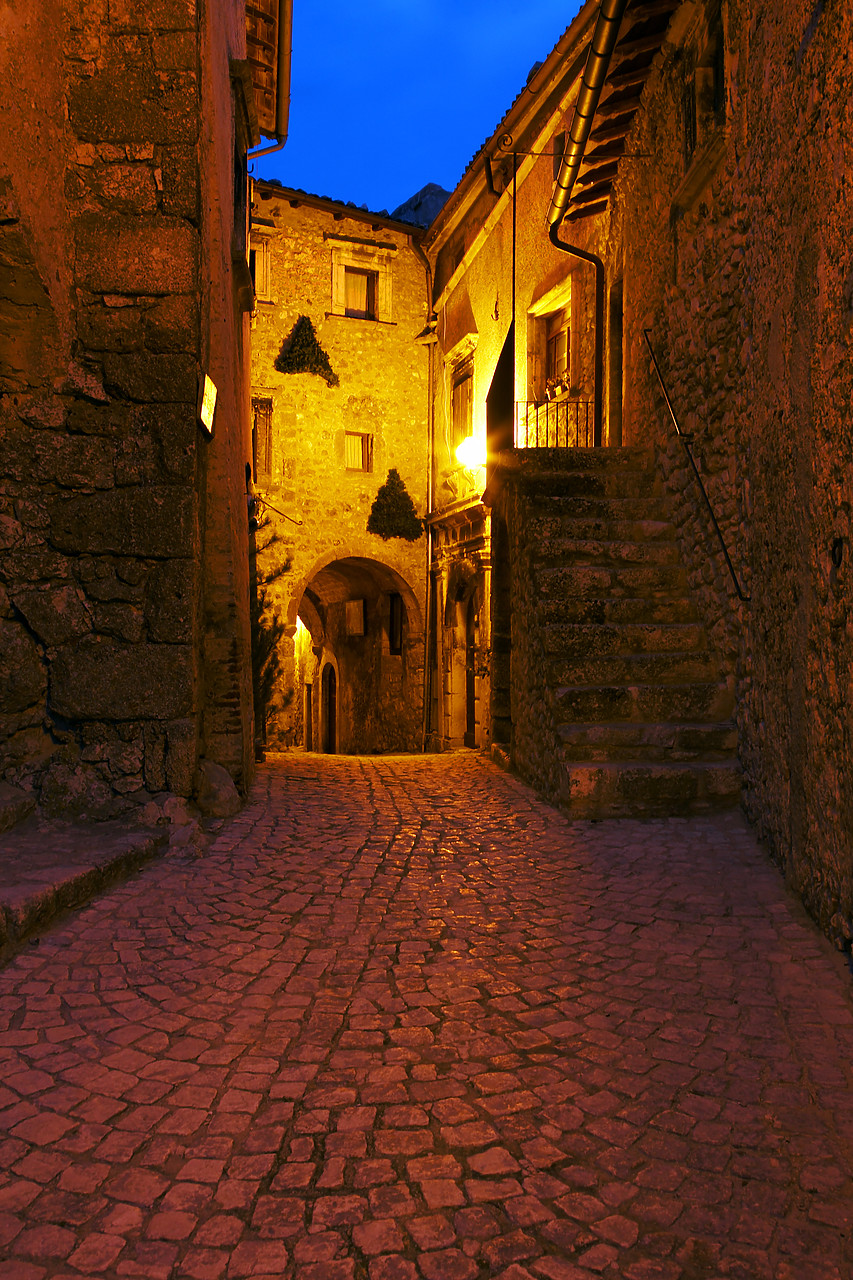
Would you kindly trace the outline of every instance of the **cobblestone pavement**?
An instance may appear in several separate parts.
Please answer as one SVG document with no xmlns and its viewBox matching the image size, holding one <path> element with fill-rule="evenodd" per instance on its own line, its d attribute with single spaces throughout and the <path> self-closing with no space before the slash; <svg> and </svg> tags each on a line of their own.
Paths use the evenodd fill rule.
<svg viewBox="0 0 853 1280">
<path fill-rule="evenodd" d="M 739 817 L 574 825 L 473 753 L 443 757 L 363 759 L 281 756 L 266 766 L 246 809 L 201 857 L 170 856 L 85 908 L 0 973 L 1 1146 L 0 1276 L 23 1280 L 61 1277 L 297 1277 L 301 1280 L 592 1280 L 827 1280 L 851 1277 L 852 1021 L 848 969 L 792 902 Z"/>
</svg>

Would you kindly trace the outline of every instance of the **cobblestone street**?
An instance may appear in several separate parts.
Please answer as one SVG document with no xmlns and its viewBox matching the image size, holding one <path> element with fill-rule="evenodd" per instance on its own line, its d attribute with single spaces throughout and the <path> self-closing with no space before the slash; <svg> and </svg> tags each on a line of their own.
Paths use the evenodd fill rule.
<svg viewBox="0 0 853 1280">
<path fill-rule="evenodd" d="M 65 920 L 0 972 L 0 1151 L 0 1276 L 21 1280 L 63 1277 L 296 1277 L 300 1280 L 591 1280 L 847 1280 L 852 1275 L 853 1029 L 848 968 L 795 904 L 740 817 L 575 825 L 474 753 L 429 757 L 272 756 L 244 809 L 199 857 L 176 851 Z"/>
</svg>

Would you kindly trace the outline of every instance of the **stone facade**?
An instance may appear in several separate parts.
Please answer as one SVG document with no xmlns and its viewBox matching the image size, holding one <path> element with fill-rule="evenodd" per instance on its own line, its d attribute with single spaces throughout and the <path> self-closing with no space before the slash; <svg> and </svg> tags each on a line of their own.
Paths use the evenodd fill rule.
<svg viewBox="0 0 853 1280">
<path fill-rule="evenodd" d="M 252 713 L 248 610 L 248 545 L 244 467 L 249 454 L 248 373 L 244 356 L 252 288 L 245 254 L 246 212 L 233 197 L 247 147 L 258 140 L 246 47 L 246 5 L 172 0 L 52 4 L 37 0 L 4 15 L 0 109 L 4 122 L 0 188 L 0 776 L 41 800 L 45 813 L 107 817 L 124 813 L 156 792 L 191 795 L 200 756 L 219 762 L 245 787 L 252 773 Z M 203 373 L 219 388 L 212 437 L 201 430 L 197 406 Z"/>
<path fill-rule="evenodd" d="M 260 577 L 284 571 L 269 584 L 270 610 L 286 627 L 279 646 L 281 675 L 267 715 L 266 736 L 271 745 L 344 752 L 419 750 L 422 746 L 426 539 L 384 538 L 366 529 L 372 505 L 391 468 L 398 470 L 420 518 L 427 510 L 427 353 L 416 341 L 429 311 L 425 264 L 419 249 L 420 231 L 392 219 L 260 181 L 253 186 L 252 244 L 257 300 L 253 323 L 252 391 L 255 416 L 254 483 L 263 504 L 258 540 Z M 310 371 L 278 372 L 275 363 L 300 317 L 308 317 L 334 377 L 329 379 Z"/>
<path fill-rule="evenodd" d="M 709 4 L 681 20 L 649 86 L 630 149 L 656 156 L 620 170 L 609 231 L 610 271 L 622 260 L 625 281 L 626 439 L 655 442 L 681 522 L 683 553 L 709 626 L 736 664 L 740 747 L 746 809 L 807 904 L 830 934 L 850 941 L 853 910 L 853 625 L 850 602 L 850 495 L 853 296 L 848 233 L 853 218 L 851 128 L 853 93 L 853 15 L 848 6 L 727 0 L 716 10 Z M 739 602 L 657 395 L 641 330 L 651 327 L 674 404 L 693 440 L 700 468 L 749 601 Z M 708 49 L 719 37 L 724 51 L 724 89 L 716 111 L 709 95 Z M 683 105 L 686 87 L 697 93 L 697 143 L 689 155 Z"/>
<path fill-rule="evenodd" d="M 669 23 L 601 203 L 585 218 L 577 207 L 561 238 L 602 257 L 605 273 L 604 445 L 652 447 L 682 556 L 704 627 L 736 693 L 739 752 L 745 808 L 808 906 L 831 935 L 848 943 L 853 933 L 853 683 L 853 634 L 850 610 L 850 428 L 852 297 L 850 265 L 853 18 L 849 6 L 760 0 L 656 6 Z M 504 413 L 487 415 L 487 396 L 497 385 L 500 348 L 510 330 L 506 302 L 512 291 L 512 176 L 505 152 L 517 149 L 513 401 L 540 399 L 541 338 L 530 323 L 561 302 L 560 278 L 571 308 L 570 397 L 591 394 L 592 268 L 552 249 L 543 225 L 552 187 L 554 145 L 568 126 L 597 6 L 588 3 L 481 152 L 427 234 L 425 246 L 434 269 L 439 373 L 436 378 L 436 508 L 441 506 L 442 471 L 453 467 L 442 442 L 449 417 L 447 383 L 468 357 L 473 365 L 473 430 L 493 451 L 512 442 Z M 492 704 L 496 735 L 532 760 L 555 747 L 509 673 L 507 621 L 498 625 L 498 597 L 530 607 L 522 558 L 515 557 L 493 597 Z M 694 452 L 746 600 L 739 600 L 684 450 L 673 431 L 644 340 L 648 329 L 682 428 L 693 435 Z M 633 0 L 623 27 L 660 20 L 642 0 Z M 468 496 L 474 505 L 483 491 L 479 475 Z M 515 446 L 535 444 L 516 427 Z M 511 516 L 518 506 L 510 494 L 502 509 Z M 612 113 L 595 121 L 605 136 Z"/>
<path fill-rule="evenodd" d="M 433 492 L 431 527 L 435 632 L 432 639 L 430 740 L 439 747 L 475 746 L 487 750 L 506 739 L 492 726 L 492 663 L 500 663 L 492 634 L 491 514 L 481 500 L 497 453 L 517 440 L 516 416 L 533 438 L 538 421 L 545 445 L 547 421 L 571 432 L 571 442 L 586 443 L 594 377 L 590 319 L 592 273 L 552 247 L 542 233 L 543 212 L 550 196 L 553 160 L 537 153 L 553 151 L 555 134 L 564 129 L 577 86 L 577 60 L 590 23 L 579 20 L 560 42 L 532 91 L 520 97 L 484 150 L 491 160 L 488 177 L 483 156 L 477 158 L 428 231 L 424 244 L 432 268 L 435 307 L 432 384 Z M 555 316 L 564 318 L 568 371 L 564 386 L 550 394 L 547 358 L 549 321 Z M 464 439 L 472 440 L 472 466 L 455 451 Z"/>
</svg>

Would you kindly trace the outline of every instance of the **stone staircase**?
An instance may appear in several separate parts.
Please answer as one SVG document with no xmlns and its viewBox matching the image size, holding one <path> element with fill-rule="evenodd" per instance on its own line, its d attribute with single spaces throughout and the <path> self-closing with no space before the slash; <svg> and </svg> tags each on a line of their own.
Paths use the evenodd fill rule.
<svg viewBox="0 0 853 1280">
<path fill-rule="evenodd" d="M 525 509 L 524 559 L 530 580 L 544 699 L 551 710 L 558 763 L 556 772 L 557 798 L 575 817 L 648 816 L 703 812 L 739 803 L 740 771 L 736 758 L 733 685 L 711 650 L 690 594 L 675 535 L 649 451 L 629 449 L 562 452 L 558 470 L 539 457 L 520 469 L 517 482 Z"/>
</svg>

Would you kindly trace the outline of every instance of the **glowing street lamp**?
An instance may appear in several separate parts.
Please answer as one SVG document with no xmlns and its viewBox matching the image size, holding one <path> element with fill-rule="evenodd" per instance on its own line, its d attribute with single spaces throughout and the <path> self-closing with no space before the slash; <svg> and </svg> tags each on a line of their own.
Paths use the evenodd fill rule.
<svg viewBox="0 0 853 1280">
<path fill-rule="evenodd" d="M 457 461 L 467 470 L 474 471 L 486 464 L 486 452 L 484 442 L 478 440 L 472 435 L 462 440 L 455 450 Z"/>
</svg>

